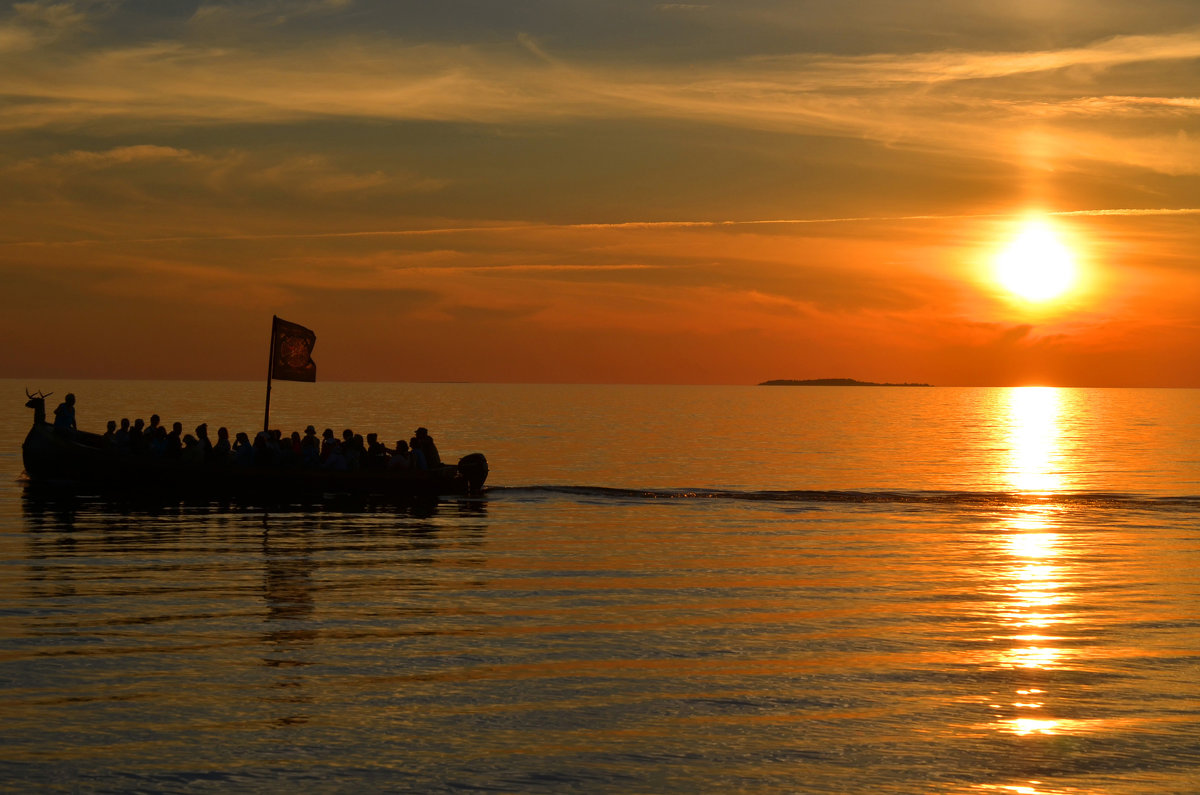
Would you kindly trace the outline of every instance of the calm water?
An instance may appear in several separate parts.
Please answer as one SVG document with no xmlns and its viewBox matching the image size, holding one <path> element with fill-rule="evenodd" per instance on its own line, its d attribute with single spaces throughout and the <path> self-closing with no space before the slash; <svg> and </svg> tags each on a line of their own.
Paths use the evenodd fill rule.
<svg viewBox="0 0 1200 795">
<path fill-rule="evenodd" d="M 427 424 L 447 457 L 481 449 L 493 466 L 486 496 L 415 508 L 351 505 L 262 509 L 214 504 L 120 504 L 91 497 L 52 501 L 24 494 L 18 447 L 30 420 L 22 388 L 77 392 L 81 427 L 138 415 L 251 430 L 262 423 L 263 384 L 8 382 L 0 412 L 0 753 L 0 782 L 9 789 L 200 791 L 494 790 L 504 792 L 1197 793 L 1200 777 L 1200 391 L 275 384 L 271 424 L 284 428 L 349 426 L 395 440 Z"/>
</svg>

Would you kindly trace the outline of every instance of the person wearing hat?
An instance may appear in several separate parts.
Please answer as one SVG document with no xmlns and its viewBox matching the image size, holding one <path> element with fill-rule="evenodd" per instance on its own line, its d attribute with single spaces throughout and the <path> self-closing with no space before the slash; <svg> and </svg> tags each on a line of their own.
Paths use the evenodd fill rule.
<svg viewBox="0 0 1200 795">
<path fill-rule="evenodd" d="M 300 443 L 300 457 L 301 465 L 306 468 L 315 468 L 319 467 L 321 462 L 320 447 L 320 441 L 316 433 L 315 427 L 310 424 L 305 429 L 304 435 Z"/>
</svg>

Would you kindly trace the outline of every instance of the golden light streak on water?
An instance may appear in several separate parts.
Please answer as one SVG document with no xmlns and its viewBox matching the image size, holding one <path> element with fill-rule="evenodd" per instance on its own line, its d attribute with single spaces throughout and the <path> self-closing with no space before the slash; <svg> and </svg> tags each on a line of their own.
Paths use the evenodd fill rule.
<svg viewBox="0 0 1200 795">
<path fill-rule="evenodd" d="M 1019 491 L 1037 493 L 1054 493 L 1068 485 L 1063 466 L 1062 425 L 1063 398 L 1059 389 L 1048 387 L 1024 387 L 1008 390 L 1007 423 L 1009 449 L 1006 469 L 1008 482 Z"/>
<path fill-rule="evenodd" d="M 1054 720 L 1048 720 L 1020 718 L 1008 722 L 1011 732 L 1018 735 L 1041 734 L 1054 734 L 1059 733 L 1060 721 Z"/>
<path fill-rule="evenodd" d="M 999 522 L 995 543 L 998 577 L 989 590 L 998 597 L 997 621 L 1008 632 L 996 635 L 1010 645 L 997 653 L 993 664 L 1033 677 L 1027 687 L 1017 688 L 998 710 L 994 728 L 998 733 L 1023 737 L 1069 734 L 1078 730 L 1078 721 L 1062 719 L 1052 713 L 1064 694 L 1037 685 L 1047 673 L 1076 666 L 1079 650 L 1068 643 L 1073 614 L 1067 607 L 1077 599 L 1068 540 L 1061 530 L 1064 507 L 1049 500 L 1043 503 L 1017 506 Z M 1051 388 L 1023 388 L 1008 390 L 1005 421 L 1007 449 L 1003 463 L 1005 480 L 1015 492 L 1037 496 L 1058 494 L 1072 485 L 1069 474 L 1075 470 L 1063 445 L 1064 427 L 1071 422 L 1061 391 Z M 1011 786 L 1008 791 L 1038 793 L 1035 781 L 1026 786 Z"/>
<path fill-rule="evenodd" d="M 972 788 L 979 791 L 1021 795 L 1082 795 L 1093 791 L 1078 789 L 1074 787 L 1060 788 L 1056 787 L 1050 788 L 1043 782 L 1039 780 L 1030 780 L 1022 784 L 1010 784 L 1002 785 L 988 784 L 978 785 Z"/>
<path fill-rule="evenodd" d="M 1005 664 L 1011 667 L 1022 668 L 1051 669 L 1058 664 L 1063 655 L 1062 650 L 1054 648 L 1038 646 L 1028 646 L 1015 648 L 1008 650 L 1002 659 Z M 1045 641 L 1051 639 L 1041 636 L 1032 636 L 1035 640 Z"/>
<path fill-rule="evenodd" d="M 1057 545 L 1059 541 L 1058 534 L 1050 532 L 1023 532 L 1018 535 L 1014 535 L 1008 538 L 1009 552 L 1016 557 L 1041 559 L 1053 556 L 1058 552 Z M 1015 530 L 1029 531 L 1047 527 L 1044 519 L 1039 518 L 1033 520 L 1017 519 L 1009 524 Z"/>
</svg>

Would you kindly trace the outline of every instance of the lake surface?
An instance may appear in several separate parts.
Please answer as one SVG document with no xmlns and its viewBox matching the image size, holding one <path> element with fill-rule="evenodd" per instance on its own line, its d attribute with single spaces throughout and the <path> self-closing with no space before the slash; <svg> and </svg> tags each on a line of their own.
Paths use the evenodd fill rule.
<svg viewBox="0 0 1200 795">
<path fill-rule="evenodd" d="M 11 790 L 545 792 L 1197 793 L 1200 778 L 1200 390 L 274 384 L 272 427 L 349 427 L 393 441 L 427 425 L 447 459 L 480 449 L 493 467 L 485 496 L 414 507 L 332 503 L 273 507 L 37 497 L 21 484 L 20 442 L 31 421 L 23 388 L 76 392 L 80 427 L 100 431 L 108 419 L 145 417 L 251 431 L 263 424 L 263 383 L 6 382 L 0 424 L 0 785 Z"/>
</svg>

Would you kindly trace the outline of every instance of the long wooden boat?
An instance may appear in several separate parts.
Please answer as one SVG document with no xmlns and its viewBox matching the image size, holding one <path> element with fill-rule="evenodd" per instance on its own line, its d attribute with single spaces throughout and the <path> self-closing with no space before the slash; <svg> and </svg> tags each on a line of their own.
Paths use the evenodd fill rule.
<svg viewBox="0 0 1200 795">
<path fill-rule="evenodd" d="M 61 432 L 45 421 L 44 396 L 31 396 L 26 406 L 35 410 L 35 420 L 22 445 L 25 474 L 30 484 L 50 484 L 75 489 L 150 494 L 160 493 L 218 497 L 318 499 L 327 495 L 351 494 L 398 498 L 480 493 L 488 474 L 488 463 L 482 453 L 469 454 L 456 463 L 425 469 L 364 468 L 342 472 L 325 468 L 240 466 L 232 461 L 199 463 L 115 449 L 102 436 L 84 431 Z"/>
</svg>

